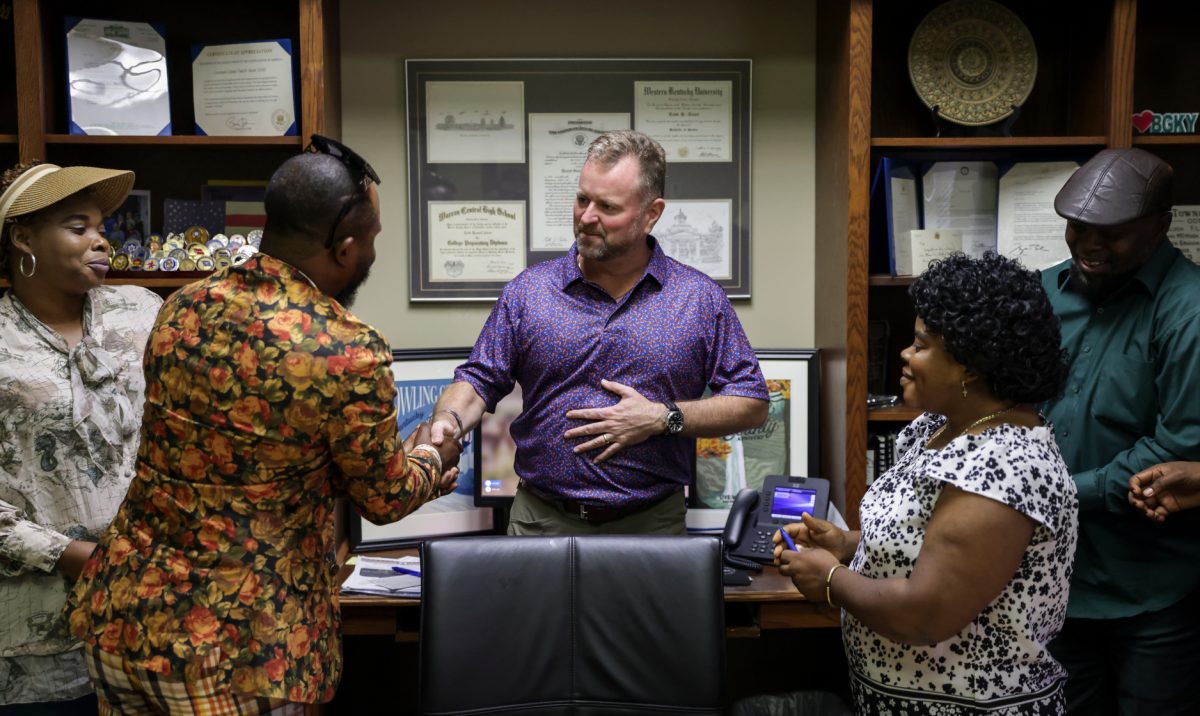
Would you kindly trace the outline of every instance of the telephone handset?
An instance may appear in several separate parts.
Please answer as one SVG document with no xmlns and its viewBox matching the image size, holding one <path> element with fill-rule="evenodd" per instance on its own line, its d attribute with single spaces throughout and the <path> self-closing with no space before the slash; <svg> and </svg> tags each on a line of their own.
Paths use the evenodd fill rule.
<svg viewBox="0 0 1200 716">
<path fill-rule="evenodd" d="M 822 519 L 826 519 L 829 496 L 829 481 L 815 477 L 771 475 L 765 478 L 761 492 L 746 487 L 735 496 L 723 535 L 727 563 L 741 568 L 758 567 L 754 563 L 771 563 L 774 557 L 774 544 L 772 538 L 775 531 L 784 525 L 800 521 L 803 512 Z"/>
</svg>

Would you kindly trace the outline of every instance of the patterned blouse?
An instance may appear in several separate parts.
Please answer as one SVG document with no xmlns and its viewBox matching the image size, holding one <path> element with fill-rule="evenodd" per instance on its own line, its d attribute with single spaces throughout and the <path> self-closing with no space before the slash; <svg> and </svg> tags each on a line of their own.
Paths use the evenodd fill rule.
<svg viewBox="0 0 1200 716">
<path fill-rule="evenodd" d="M 847 612 L 843 612 L 843 635 L 850 666 L 857 713 L 960 715 L 986 712 L 1000 716 L 1061 713 L 1064 670 L 1049 654 L 1045 645 L 1058 633 L 1064 622 L 1078 527 L 1078 503 L 1074 482 L 1059 453 L 1050 426 L 1029 428 L 1001 424 L 978 435 L 960 435 L 941 450 L 924 450 L 925 441 L 945 422 L 943 417 L 924 413 L 904 430 L 898 443 L 902 456 L 895 466 L 872 484 L 860 505 L 861 541 L 849 568 L 871 578 L 909 577 L 919 554 L 930 517 L 945 484 L 1007 505 L 1038 523 L 1018 569 L 1003 591 L 961 633 L 932 646 L 899 644 L 873 632 Z"/>
<path fill-rule="evenodd" d="M 165 303 L 146 349 L 146 403 L 136 474 L 127 496 L 72 596 L 69 616 L 71 631 L 89 645 L 128 659 L 139 667 L 180 679 L 215 646 L 223 653 L 217 685 L 242 693 L 301 702 L 331 699 L 341 674 L 338 605 L 335 597 L 334 512 L 335 498 L 346 495 L 366 518 L 381 523 L 397 520 L 436 495 L 439 476 L 429 457 L 405 456 L 398 436 L 390 349 L 384 337 L 313 286 L 298 270 L 263 254 L 180 290 Z"/>
<path fill-rule="evenodd" d="M 69 542 L 76 539 L 97 540 L 112 519 L 131 479 L 143 398 L 142 354 L 161 299 L 143 288 L 103 286 L 90 291 L 84 302 L 83 339 L 70 349 L 63 337 L 32 315 L 10 291 L 0 298 L 0 658 L 0 704 L 69 698 L 91 690 L 71 680 L 87 674 L 79 653 L 59 657 L 80 645 L 68 632 L 62 613 L 69 585 L 54 566 Z M 51 661 L 57 669 L 70 669 L 49 682 L 34 678 Z M 69 695 L 61 689 L 71 683 Z"/>
</svg>

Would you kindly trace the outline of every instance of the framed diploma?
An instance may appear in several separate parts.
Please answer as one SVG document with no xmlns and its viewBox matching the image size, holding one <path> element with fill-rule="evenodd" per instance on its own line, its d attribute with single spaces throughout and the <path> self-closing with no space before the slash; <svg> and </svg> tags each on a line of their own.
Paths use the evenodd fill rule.
<svg viewBox="0 0 1200 716">
<path fill-rule="evenodd" d="M 603 132 L 636 128 L 658 141 L 667 153 L 666 211 L 653 232 L 668 255 L 709 275 L 734 299 L 751 296 L 750 159 L 750 60 L 459 60 L 406 60 L 410 252 L 410 301 L 487 301 L 496 299 L 505 283 L 526 267 L 561 255 L 575 242 L 572 208 L 588 145 Z"/>
<path fill-rule="evenodd" d="M 166 56 L 165 33 L 161 26 L 149 23 L 67 17 L 65 21 L 68 77 L 69 133 L 79 135 L 171 135 L 171 127 Z"/>
<path fill-rule="evenodd" d="M 292 46 L 289 38 L 260 42 L 192 46 L 193 101 L 197 135 L 250 136 L 297 135 Z"/>
<path fill-rule="evenodd" d="M 363 518 L 352 509 L 348 523 L 351 549 L 357 552 L 410 546 L 431 537 L 493 531 L 493 510 L 489 507 L 478 507 L 475 503 L 475 482 L 477 477 L 479 429 L 465 440 L 460 459 L 458 485 L 454 492 L 427 503 L 397 522 L 386 525 L 376 525 Z M 439 396 L 453 380 L 453 370 L 469 356 L 470 350 L 466 348 L 393 350 L 392 370 L 396 389 L 397 423 L 402 438 L 408 435 L 422 422 L 429 420 Z"/>
</svg>

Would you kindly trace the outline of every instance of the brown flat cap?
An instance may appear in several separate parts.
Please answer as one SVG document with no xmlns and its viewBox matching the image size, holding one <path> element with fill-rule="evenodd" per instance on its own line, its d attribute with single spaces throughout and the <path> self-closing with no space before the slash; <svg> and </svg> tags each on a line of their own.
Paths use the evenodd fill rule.
<svg viewBox="0 0 1200 716">
<path fill-rule="evenodd" d="M 1104 149 L 1076 171 L 1065 184 L 1055 198 L 1054 206 L 1057 213 L 1065 219 L 1098 226 L 1114 226 L 1170 209 L 1173 178 L 1173 168 L 1166 162 L 1148 151 L 1133 149 Z"/>
</svg>

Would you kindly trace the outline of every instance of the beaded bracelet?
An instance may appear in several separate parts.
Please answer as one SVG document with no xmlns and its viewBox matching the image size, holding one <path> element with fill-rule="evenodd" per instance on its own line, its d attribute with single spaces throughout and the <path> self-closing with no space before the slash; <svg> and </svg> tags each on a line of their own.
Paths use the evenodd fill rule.
<svg viewBox="0 0 1200 716">
<path fill-rule="evenodd" d="M 440 453 L 436 447 L 426 443 L 417 445 L 412 449 L 411 453 L 421 452 L 427 454 L 434 464 L 439 475 L 442 471 L 442 461 Z"/>
<path fill-rule="evenodd" d="M 845 564 L 838 563 L 829 570 L 826 581 L 826 600 L 829 607 L 834 608 L 838 608 L 838 606 L 833 603 L 831 597 L 831 581 L 834 573 L 840 568 L 847 568 Z"/>
</svg>

